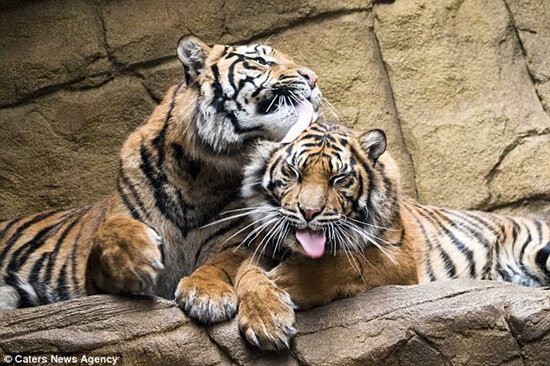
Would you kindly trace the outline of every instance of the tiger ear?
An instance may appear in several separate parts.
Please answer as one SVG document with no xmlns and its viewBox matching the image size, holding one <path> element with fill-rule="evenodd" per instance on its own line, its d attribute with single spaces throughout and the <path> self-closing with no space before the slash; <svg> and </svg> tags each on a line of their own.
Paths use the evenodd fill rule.
<svg viewBox="0 0 550 366">
<path fill-rule="evenodd" d="M 359 140 L 363 149 L 367 153 L 369 157 L 373 162 L 374 165 L 379 157 L 385 152 L 387 145 L 386 135 L 382 130 L 378 129 L 374 129 L 364 133 L 360 135 Z"/>
<path fill-rule="evenodd" d="M 182 63 L 184 67 L 187 84 L 195 80 L 205 69 L 207 58 L 211 50 L 211 48 L 195 36 L 189 35 L 184 35 L 179 39 L 177 49 L 178 58 Z"/>
</svg>

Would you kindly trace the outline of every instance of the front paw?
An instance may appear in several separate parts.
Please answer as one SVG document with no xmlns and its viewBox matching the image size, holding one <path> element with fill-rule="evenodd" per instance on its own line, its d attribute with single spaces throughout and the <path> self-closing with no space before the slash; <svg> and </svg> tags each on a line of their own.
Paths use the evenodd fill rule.
<svg viewBox="0 0 550 366">
<path fill-rule="evenodd" d="M 291 340 L 295 335 L 296 331 L 294 324 L 295 320 L 294 305 L 289 296 L 286 292 L 279 289 L 270 281 L 266 280 L 262 283 L 258 283 L 257 289 L 251 289 L 239 294 L 239 305 L 238 322 L 240 331 L 243 333 L 249 343 L 265 350 L 277 350 L 288 348 Z"/>
<path fill-rule="evenodd" d="M 164 269 L 160 247 L 162 243 L 162 239 L 153 229 L 137 226 L 135 232 L 129 232 L 123 237 L 118 237 L 114 231 L 103 235 L 104 243 L 109 245 L 104 245 L 101 251 L 100 259 L 102 270 L 93 280 L 101 287 L 111 293 L 128 293 L 151 294 L 159 273 Z"/>
<path fill-rule="evenodd" d="M 235 314 L 237 310 L 237 299 L 232 286 L 225 282 L 214 278 L 208 278 L 202 273 L 195 273 L 188 277 L 183 278 L 178 285 L 176 292 L 176 304 L 181 309 L 191 318 L 200 323 L 207 324 L 212 324 L 230 320 Z"/>
</svg>

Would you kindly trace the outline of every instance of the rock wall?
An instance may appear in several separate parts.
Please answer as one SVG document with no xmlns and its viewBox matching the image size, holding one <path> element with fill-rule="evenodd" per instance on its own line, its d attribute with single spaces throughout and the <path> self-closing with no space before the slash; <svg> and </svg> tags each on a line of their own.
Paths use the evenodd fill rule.
<svg viewBox="0 0 550 366">
<path fill-rule="evenodd" d="M 545 0 L 406 0 L 386 1 L 348 0 L 211 1 L 171 0 L 140 1 L 62 0 L 27 1 L 1 0 L 0 5 L 0 207 L 0 219 L 54 207 L 66 208 L 94 201 L 113 190 L 120 145 L 131 130 L 145 120 L 168 86 L 176 83 L 183 75 L 175 54 L 175 43 L 181 34 L 194 33 L 212 43 L 266 42 L 287 52 L 318 73 L 325 97 L 334 105 L 342 122 L 359 129 L 374 127 L 386 129 L 392 154 L 396 157 L 402 171 L 404 191 L 426 203 L 456 207 L 550 214 L 550 121 L 550 2 Z M 326 118 L 334 118 L 326 108 Z"/>
<path fill-rule="evenodd" d="M 528 288 L 498 282 L 457 280 L 410 287 L 393 286 L 375 289 L 354 298 L 334 302 L 326 306 L 297 314 L 297 335 L 289 353 L 260 352 L 247 344 L 239 334 L 235 320 L 208 328 L 200 327 L 188 319 L 171 301 L 155 298 L 122 298 L 110 296 L 96 296 L 35 308 L 0 312 L 0 360 L 6 356 L 25 355 L 45 356 L 49 366 L 52 355 L 73 357 L 120 356 L 118 365 L 297 365 L 333 366 L 405 365 L 547 365 L 550 358 L 550 295 L 548 290 Z"/>
</svg>

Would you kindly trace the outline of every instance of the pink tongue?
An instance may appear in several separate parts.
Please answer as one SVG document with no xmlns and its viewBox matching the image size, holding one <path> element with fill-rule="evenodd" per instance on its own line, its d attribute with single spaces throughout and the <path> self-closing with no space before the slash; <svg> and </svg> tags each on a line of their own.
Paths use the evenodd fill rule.
<svg viewBox="0 0 550 366">
<path fill-rule="evenodd" d="M 312 231 L 307 229 L 305 230 L 296 230 L 296 237 L 304 249 L 307 255 L 311 257 L 316 258 L 321 257 L 324 253 L 325 249 L 326 237 L 322 231 Z"/>
<path fill-rule="evenodd" d="M 293 141 L 310 125 L 313 120 L 314 116 L 314 110 L 312 104 L 306 100 L 302 100 L 296 107 L 298 114 L 298 119 L 295 124 L 291 127 L 285 136 L 280 142 L 281 144 L 285 144 L 289 143 Z"/>
</svg>

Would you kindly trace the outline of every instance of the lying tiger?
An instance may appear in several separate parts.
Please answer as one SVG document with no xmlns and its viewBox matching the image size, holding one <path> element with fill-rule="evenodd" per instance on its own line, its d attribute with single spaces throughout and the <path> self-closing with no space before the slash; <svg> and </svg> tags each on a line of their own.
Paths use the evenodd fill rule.
<svg viewBox="0 0 550 366">
<path fill-rule="evenodd" d="M 169 90 L 148 121 L 129 136 L 121 151 L 117 190 L 109 197 L 91 206 L 61 212 L 49 211 L 0 223 L 0 309 L 40 305 L 97 293 L 152 293 L 172 299 L 181 278 L 189 274 L 212 254 L 218 252 L 218 245 L 237 230 L 244 219 L 200 230 L 221 212 L 236 207 L 246 157 L 257 139 L 284 140 L 296 124 L 315 120 L 322 97 L 316 82 L 317 77 L 311 70 L 298 65 L 287 55 L 265 45 L 233 46 L 221 45 L 209 46 L 194 36 L 185 36 L 179 41 L 177 53 L 184 70 L 184 80 Z M 220 321 L 232 317 L 236 310 L 236 299 L 229 299 L 212 320 Z M 299 106 L 308 106 L 305 120 Z"/>
<path fill-rule="evenodd" d="M 507 281 L 528 286 L 550 285 L 550 227 L 548 222 L 481 212 L 453 210 L 422 205 L 399 194 L 399 176 L 394 161 L 386 152 L 386 139 L 384 133 L 377 129 L 359 135 L 345 127 L 330 123 L 313 124 L 294 142 L 286 146 L 269 142 L 261 143 L 254 154 L 252 163 L 246 168 L 242 195 L 255 228 L 244 241 L 254 249 L 255 258 L 247 258 L 234 278 L 210 276 L 210 282 L 234 283 L 239 303 L 238 317 L 240 329 L 251 343 L 266 349 L 285 348 L 294 334 L 294 306 L 305 309 L 324 304 L 336 298 L 350 296 L 374 286 L 389 285 L 409 285 L 433 281 L 463 278 Z M 279 264 L 268 272 L 257 262 L 262 254 L 274 258 Z M 190 282 L 208 267 L 203 267 L 185 280 Z M 230 261 L 226 258 L 215 265 L 231 268 Z"/>
</svg>

